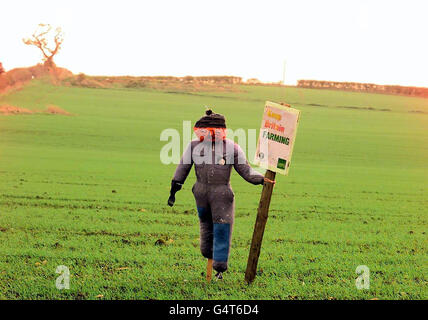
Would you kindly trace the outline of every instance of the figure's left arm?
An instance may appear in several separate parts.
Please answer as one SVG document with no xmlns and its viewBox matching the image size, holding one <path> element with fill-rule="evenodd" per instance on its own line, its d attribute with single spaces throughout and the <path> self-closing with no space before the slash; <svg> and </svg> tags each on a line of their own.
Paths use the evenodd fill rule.
<svg viewBox="0 0 428 320">
<path fill-rule="evenodd" d="M 264 176 L 258 172 L 251 168 L 246 158 L 244 153 L 238 144 L 235 143 L 234 148 L 234 162 L 233 164 L 235 169 L 241 177 L 245 179 L 246 181 L 255 185 L 264 184 Z"/>
</svg>

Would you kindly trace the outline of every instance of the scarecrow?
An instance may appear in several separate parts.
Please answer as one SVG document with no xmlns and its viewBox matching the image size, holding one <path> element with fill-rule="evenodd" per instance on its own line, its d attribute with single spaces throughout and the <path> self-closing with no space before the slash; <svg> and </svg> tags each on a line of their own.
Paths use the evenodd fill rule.
<svg viewBox="0 0 428 320">
<path fill-rule="evenodd" d="M 207 274 L 207 279 L 211 280 L 211 268 L 217 271 L 216 278 L 222 280 L 222 273 L 227 270 L 231 239 L 234 220 L 234 195 L 230 183 L 230 178 L 232 167 L 247 181 L 255 185 L 260 185 L 264 183 L 275 183 L 251 168 L 241 148 L 233 141 L 226 138 L 226 121 L 223 115 L 214 113 L 210 108 L 203 117 L 197 121 L 194 127 L 194 131 L 198 139 L 191 141 L 185 150 L 173 177 L 168 205 L 173 207 L 176 192 L 181 189 L 193 165 L 195 165 L 195 171 L 197 180 L 192 189 L 196 202 L 200 225 L 200 249 L 203 256 L 208 259 Z"/>
</svg>

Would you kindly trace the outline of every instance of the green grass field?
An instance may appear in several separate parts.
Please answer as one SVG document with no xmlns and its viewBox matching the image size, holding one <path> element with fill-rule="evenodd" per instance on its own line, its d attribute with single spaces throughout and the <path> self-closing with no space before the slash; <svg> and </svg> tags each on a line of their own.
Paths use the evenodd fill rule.
<svg viewBox="0 0 428 320">
<path fill-rule="evenodd" d="M 42 82 L 34 82 L 22 90 L 0 97 L 0 105 L 9 104 L 31 109 L 43 109 L 53 103 L 77 116 L 43 115 L 0 116 L 0 299 L 383 299 L 428 299 L 428 244 L 427 240 L 428 212 L 427 168 L 428 150 L 428 99 L 334 91 L 271 87 L 242 87 L 242 92 L 188 93 L 125 89 L 92 89 L 51 86 Z M 182 120 L 196 121 L 204 112 L 204 105 L 212 105 L 215 111 L 225 114 L 229 128 L 259 128 L 265 100 L 286 101 L 302 112 L 290 175 L 277 177 L 256 280 L 250 287 L 243 279 L 261 188 L 247 183 L 234 172 L 231 177 L 236 201 L 236 218 L 229 269 L 223 282 L 205 283 L 204 274 L 206 262 L 199 253 L 198 219 L 191 189 L 195 179 L 193 170 L 172 209 L 166 205 L 175 165 L 161 165 L 159 151 L 165 143 L 159 139 L 162 130 L 168 128 L 182 129 Z M 70 290 L 57 290 L 55 285 L 57 265 L 68 266 L 71 273 Z M 360 264 L 370 267 L 370 290 L 357 290 L 355 270 Z M 160 239 L 165 240 L 163 245 L 154 244 Z"/>
</svg>

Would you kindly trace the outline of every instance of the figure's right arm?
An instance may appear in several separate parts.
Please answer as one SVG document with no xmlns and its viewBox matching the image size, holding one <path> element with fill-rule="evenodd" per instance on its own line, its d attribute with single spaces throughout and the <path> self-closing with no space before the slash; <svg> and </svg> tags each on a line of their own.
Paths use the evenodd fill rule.
<svg viewBox="0 0 428 320">
<path fill-rule="evenodd" d="M 179 182 L 183 185 L 191 169 L 193 164 L 192 153 L 192 143 L 190 142 L 187 147 L 183 154 L 181 159 L 180 162 L 177 167 L 174 175 L 173 180 Z"/>
<path fill-rule="evenodd" d="M 193 164 L 192 153 L 192 143 L 189 143 L 181 158 L 180 162 L 177 167 L 171 184 L 170 196 L 168 200 L 168 205 L 173 206 L 175 199 L 175 193 L 179 191 L 184 183 L 190 171 Z"/>
</svg>

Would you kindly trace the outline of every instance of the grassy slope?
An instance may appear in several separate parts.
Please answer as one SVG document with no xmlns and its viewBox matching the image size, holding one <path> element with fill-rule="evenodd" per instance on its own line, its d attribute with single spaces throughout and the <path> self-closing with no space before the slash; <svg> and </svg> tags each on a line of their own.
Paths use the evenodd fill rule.
<svg viewBox="0 0 428 320">
<path fill-rule="evenodd" d="M 100 293 L 106 298 L 174 299 L 179 298 L 219 299 L 226 298 L 258 299 L 347 298 L 427 299 L 427 170 L 428 114 L 408 113 L 412 110 L 428 112 L 428 100 L 394 96 L 272 87 L 242 87 L 248 92 L 186 94 L 131 90 L 113 90 L 54 87 L 35 82 L 23 90 L 0 98 L 0 102 L 41 110 L 47 104 L 54 104 L 78 116 L 72 117 L 41 115 L 0 117 L 0 298 L 94 298 Z M 174 167 L 160 164 L 159 152 L 164 143 L 159 140 L 160 132 L 166 128 L 181 129 L 181 120 L 197 120 L 206 104 L 214 106 L 216 111 L 226 114 L 229 128 L 259 128 L 263 104 L 266 99 L 285 100 L 303 112 L 289 177 L 278 177 L 259 264 L 261 270 L 254 284 L 248 288 L 242 281 L 261 187 L 248 185 L 234 172 L 232 182 L 236 196 L 236 219 L 229 271 L 223 282 L 207 284 L 202 280 L 205 263 L 198 250 L 198 222 L 190 190 L 195 176 L 190 176 L 173 209 L 165 206 Z M 368 292 L 355 289 L 355 267 L 366 264 L 371 270 L 371 287 Z M 57 265 L 68 265 L 72 274 L 70 291 L 60 291 L 54 287 Z M 339 106 L 372 107 L 377 110 L 339 108 Z M 155 246 L 157 239 L 171 240 L 164 246 Z"/>
</svg>

